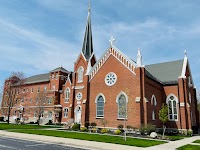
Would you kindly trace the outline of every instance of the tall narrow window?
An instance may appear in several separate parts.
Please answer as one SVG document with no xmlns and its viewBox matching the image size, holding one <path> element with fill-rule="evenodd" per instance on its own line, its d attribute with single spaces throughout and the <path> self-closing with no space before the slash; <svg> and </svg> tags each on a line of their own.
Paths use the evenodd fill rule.
<svg viewBox="0 0 200 150">
<path fill-rule="evenodd" d="M 70 89 L 68 87 L 65 92 L 65 103 L 68 103 L 69 101 L 70 93 Z"/>
<path fill-rule="evenodd" d="M 81 67 L 79 67 L 78 72 L 78 83 L 83 82 L 83 75 L 84 69 L 81 65 Z"/>
<path fill-rule="evenodd" d="M 173 95 L 172 94 L 167 97 L 168 112 L 168 116 L 169 120 L 176 121 L 178 120 L 178 113 L 177 109 L 178 111 L 177 106 L 178 101 L 177 98 Z"/>
<path fill-rule="evenodd" d="M 105 99 L 102 95 L 98 95 L 100 96 L 97 96 L 96 101 L 96 117 L 99 118 L 103 118 L 104 116 L 104 107 Z"/>
<path fill-rule="evenodd" d="M 117 98 L 118 108 L 118 119 L 127 119 L 127 101 L 128 103 L 127 96 L 126 97 L 125 93 L 121 92 L 121 94 L 119 94 Z"/>
<path fill-rule="evenodd" d="M 64 108 L 64 117 L 67 118 L 68 117 L 68 113 L 69 109 L 68 108 Z"/>
<path fill-rule="evenodd" d="M 152 95 L 151 101 L 152 109 L 152 120 L 155 120 L 156 118 L 156 117 L 155 110 L 156 112 L 155 108 L 157 104 L 155 95 Z"/>
</svg>

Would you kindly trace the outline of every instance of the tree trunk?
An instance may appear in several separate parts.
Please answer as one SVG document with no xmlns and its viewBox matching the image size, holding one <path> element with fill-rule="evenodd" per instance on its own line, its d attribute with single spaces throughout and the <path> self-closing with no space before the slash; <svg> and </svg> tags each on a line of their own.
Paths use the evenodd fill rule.
<svg viewBox="0 0 200 150">
<path fill-rule="evenodd" d="M 38 120 L 38 127 L 40 125 L 40 121 L 41 115 L 39 115 Z"/>
<path fill-rule="evenodd" d="M 165 130 L 166 128 L 163 122 L 163 133 L 162 138 L 164 139 Z"/>
<path fill-rule="evenodd" d="M 9 125 L 10 121 L 10 115 L 11 109 L 9 105 L 8 110 L 8 117 L 7 122 Z"/>
</svg>

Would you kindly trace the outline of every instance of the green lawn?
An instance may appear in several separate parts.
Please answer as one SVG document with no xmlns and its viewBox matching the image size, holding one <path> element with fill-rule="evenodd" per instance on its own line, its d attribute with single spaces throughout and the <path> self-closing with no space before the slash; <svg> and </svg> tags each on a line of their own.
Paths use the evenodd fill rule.
<svg viewBox="0 0 200 150">
<path fill-rule="evenodd" d="M 31 125 L 18 125 L 14 124 L 0 123 L 0 130 L 5 130 L 20 129 L 36 129 L 51 128 L 58 128 L 58 126 L 45 126 Z"/>
<path fill-rule="evenodd" d="M 174 135 L 172 136 L 167 136 L 173 141 L 179 140 L 190 137 L 192 136 L 188 136 L 178 135 Z"/>
<path fill-rule="evenodd" d="M 200 145 L 194 145 L 189 144 L 185 145 L 181 147 L 177 148 L 177 150 L 200 150 Z"/>
<path fill-rule="evenodd" d="M 197 140 L 192 143 L 200 143 L 200 140 Z"/>
<path fill-rule="evenodd" d="M 124 142 L 123 137 L 115 136 L 104 135 L 92 134 L 83 133 L 73 132 L 57 131 L 53 130 L 54 131 L 40 130 L 12 130 L 12 132 L 18 132 L 23 133 L 34 134 L 50 136 L 60 137 L 67 138 L 77 139 L 84 140 L 93 141 L 102 142 L 118 144 L 134 146 L 141 147 L 147 147 L 156 145 L 165 143 L 167 143 L 163 141 L 149 140 L 143 139 L 131 138 L 127 138 L 127 141 L 125 141 Z"/>
</svg>

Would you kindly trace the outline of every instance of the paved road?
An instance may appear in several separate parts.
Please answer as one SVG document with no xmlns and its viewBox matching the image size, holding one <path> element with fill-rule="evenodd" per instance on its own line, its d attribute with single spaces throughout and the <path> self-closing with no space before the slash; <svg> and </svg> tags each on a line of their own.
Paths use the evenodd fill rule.
<svg viewBox="0 0 200 150">
<path fill-rule="evenodd" d="M 83 150 L 85 149 L 71 147 L 57 144 L 48 143 L 32 141 L 18 139 L 16 138 L 10 138 L 2 136 L 0 138 L 0 150 Z"/>
</svg>

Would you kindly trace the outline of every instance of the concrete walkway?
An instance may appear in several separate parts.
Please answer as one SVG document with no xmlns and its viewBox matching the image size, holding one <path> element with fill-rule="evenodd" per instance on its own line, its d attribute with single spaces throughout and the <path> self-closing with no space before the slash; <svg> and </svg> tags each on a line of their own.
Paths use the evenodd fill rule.
<svg viewBox="0 0 200 150">
<path fill-rule="evenodd" d="M 0 130 L 0 135 L 3 136 L 7 136 L 21 139 L 38 141 L 51 143 L 55 143 L 65 145 L 72 146 L 80 148 L 88 149 L 93 150 L 97 149 L 100 150 L 174 150 L 179 147 L 184 145 L 189 144 L 194 141 L 198 139 L 200 140 L 200 136 L 196 136 L 189 138 L 184 139 L 176 141 L 171 141 L 168 143 L 150 147 L 146 148 L 142 148 L 131 146 L 122 145 L 98 142 L 89 141 L 73 139 L 56 137 L 39 135 L 28 134 L 11 132 L 4 131 Z"/>
<path fill-rule="evenodd" d="M 196 140 L 200 140 L 200 136 L 195 136 L 187 138 L 181 140 L 173 141 L 169 141 L 169 143 L 159 145 L 150 147 L 148 148 L 145 149 L 147 150 L 174 150 L 179 147 L 184 146 L 182 145 L 192 144 L 192 142 Z"/>
</svg>

